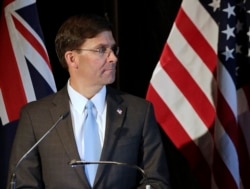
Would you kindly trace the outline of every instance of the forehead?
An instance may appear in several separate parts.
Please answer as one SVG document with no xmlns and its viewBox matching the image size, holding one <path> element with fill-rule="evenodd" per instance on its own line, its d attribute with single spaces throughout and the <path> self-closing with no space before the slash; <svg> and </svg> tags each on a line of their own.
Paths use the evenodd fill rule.
<svg viewBox="0 0 250 189">
<path fill-rule="evenodd" d="M 115 44 L 115 41 L 111 31 L 104 31 L 100 33 L 99 34 L 92 38 L 87 38 L 84 43 L 83 46 L 87 46 L 92 45 L 90 46 L 98 45 L 102 45 L 111 46 Z"/>
</svg>

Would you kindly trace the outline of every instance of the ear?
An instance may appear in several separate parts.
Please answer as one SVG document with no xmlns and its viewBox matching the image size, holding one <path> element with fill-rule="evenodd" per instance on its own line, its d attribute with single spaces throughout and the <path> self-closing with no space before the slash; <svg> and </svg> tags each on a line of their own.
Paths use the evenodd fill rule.
<svg viewBox="0 0 250 189">
<path fill-rule="evenodd" d="M 69 68 L 78 69 L 78 60 L 77 62 L 78 57 L 76 53 L 77 52 L 71 51 L 67 51 L 65 54 L 65 59 L 67 63 Z"/>
</svg>

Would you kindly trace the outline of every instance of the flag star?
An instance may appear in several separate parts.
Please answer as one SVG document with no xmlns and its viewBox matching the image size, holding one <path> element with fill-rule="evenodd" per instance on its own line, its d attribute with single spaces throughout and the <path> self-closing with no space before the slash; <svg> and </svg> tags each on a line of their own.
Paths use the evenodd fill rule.
<svg viewBox="0 0 250 189">
<path fill-rule="evenodd" d="M 235 17 L 235 11 L 234 13 L 235 6 L 230 6 L 229 2 L 228 4 L 228 6 L 225 10 L 224 8 L 223 11 L 228 13 L 228 17 L 229 19 L 231 15 L 234 15 Z"/>
<path fill-rule="evenodd" d="M 244 11 L 245 13 L 246 9 L 245 6 L 246 8 L 245 4 L 246 4 L 245 0 L 243 1 L 242 1 L 238 3 L 237 4 L 237 8 L 238 6 L 240 11 Z"/>
<path fill-rule="evenodd" d="M 214 0 L 208 5 L 213 8 L 213 12 L 214 12 L 218 9 L 220 8 L 220 0 Z"/>
<path fill-rule="evenodd" d="M 250 26 L 249 29 L 247 33 L 247 34 L 249 37 L 250 39 Z"/>
<path fill-rule="evenodd" d="M 233 32 L 235 28 L 233 26 L 231 29 L 227 23 L 227 29 L 222 31 L 223 34 L 224 32 L 227 36 L 227 40 L 231 37 L 235 37 L 234 33 Z"/>
<path fill-rule="evenodd" d="M 240 53 L 242 53 L 241 48 L 242 50 L 242 45 L 240 45 L 236 44 L 236 53 L 242 54 Z"/>
<path fill-rule="evenodd" d="M 238 34 L 243 28 L 243 22 L 242 24 L 239 20 L 236 25 L 236 30 Z"/>
<path fill-rule="evenodd" d="M 240 70 L 239 66 L 236 66 L 236 70 L 235 68 L 236 72 L 235 73 L 237 77 L 239 74 L 239 68 Z"/>
<path fill-rule="evenodd" d="M 234 59 L 233 53 L 234 49 L 232 49 L 230 50 L 226 45 L 226 48 L 224 52 L 222 54 L 226 57 L 226 61 L 230 58 Z"/>
<path fill-rule="evenodd" d="M 122 113 L 122 109 L 118 108 L 117 111 L 117 112 L 120 116 Z"/>
</svg>

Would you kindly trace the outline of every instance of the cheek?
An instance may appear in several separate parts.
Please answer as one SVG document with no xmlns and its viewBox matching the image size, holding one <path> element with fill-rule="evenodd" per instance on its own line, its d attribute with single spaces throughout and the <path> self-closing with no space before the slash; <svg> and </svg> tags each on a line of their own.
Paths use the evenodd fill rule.
<svg viewBox="0 0 250 189">
<path fill-rule="evenodd" d="M 103 72 L 107 69 L 108 65 L 108 63 L 106 62 L 99 62 L 95 65 L 94 65 L 97 71 L 98 70 L 100 71 L 98 72 Z"/>
<path fill-rule="evenodd" d="M 91 70 L 95 68 L 97 63 L 94 59 L 89 57 L 90 56 L 86 56 L 80 59 L 79 66 L 80 66 L 82 70 Z"/>
<path fill-rule="evenodd" d="M 91 77 L 100 77 L 105 71 L 105 64 L 97 63 L 99 62 L 94 62 L 94 64 L 90 64 L 86 65 L 83 71 L 85 72 L 85 74 L 89 75 Z"/>
<path fill-rule="evenodd" d="M 105 67 L 108 67 L 107 62 L 106 60 L 101 60 L 101 59 L 96 57 L 92 55 L 93 56 L 86 56 L 82 57 L 79 64 L 81 71 L 82 74 L 87 75 L 93 75 L 97 76 L 101 74 L 105 71 Z"/>
</svg>

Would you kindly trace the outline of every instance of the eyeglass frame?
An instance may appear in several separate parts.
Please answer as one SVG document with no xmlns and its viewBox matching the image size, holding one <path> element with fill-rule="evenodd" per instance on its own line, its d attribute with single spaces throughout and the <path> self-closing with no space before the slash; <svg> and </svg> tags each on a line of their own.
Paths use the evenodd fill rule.
<svg viewBox="0 0 250 189">
<path fill-rule="evenodd" d="M 106 52 L 108 56 L 106 57 L 109 57 L 112 51 L 116 57 L 117 56 L 119 55 L 119 46 L 116 46 L 116 45 L 112 47 L 111 48 L 103 46 L 95 49 L 81 48 L 75 49 L 73 50 L 86 51 L 94 52 L 98 53 L 102 58 Z M 106 50 L 110 49 L 109 50 L 109 51 Z"/>
</svg>

